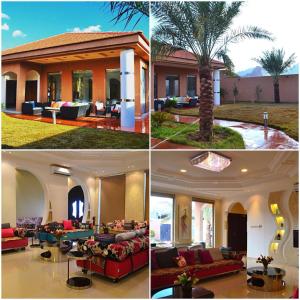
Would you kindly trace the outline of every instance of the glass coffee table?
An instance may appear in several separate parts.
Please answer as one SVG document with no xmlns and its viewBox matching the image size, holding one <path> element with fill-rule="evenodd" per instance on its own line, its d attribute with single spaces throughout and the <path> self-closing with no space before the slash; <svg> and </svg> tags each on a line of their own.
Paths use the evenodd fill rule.
<svg viewBox="0 0 300 300">
<path fill-rule="evenodd" d="M 286 272 L 283 269 L 274 267 L 270 267 L 265 271 L 263 267 L 253 267 L 247 269 L 247 273 L 250 277 L 247 281 L 248 287 L 252 288 L 253 289 L 261 291 L 272 292 L 281 290 L 285 288 L 285 282 L 282 277 L 284 277 Z"/>
</svg>

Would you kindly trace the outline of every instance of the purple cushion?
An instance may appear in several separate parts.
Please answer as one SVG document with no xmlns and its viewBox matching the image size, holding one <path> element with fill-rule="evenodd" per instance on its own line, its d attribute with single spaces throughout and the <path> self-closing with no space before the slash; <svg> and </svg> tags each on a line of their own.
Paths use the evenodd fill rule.
<svg viewBox="0 0 300 300">
<path fill-rule="evenodd" d="M 159 268 L 157 260 L 157 258 L 155 250 L 151 250 L 151 269 L 157 269 Z"/>
<path fill-rule="evenodd" d="M 194 265 L 195 263 L 195 255 L 194 251 L 190 251 L 186 250 L 188 251 L 179 251 L 179 255 L 184 257 L 187 263 L 187 265 Z"/>
<path fill-rule="evenodd" d="M 213 260 L 210 254 L 209 250 L 199 250 L 199 254 L 200 260 L 202 264 L 208 264 L 213 263 Z"/>
</svg>

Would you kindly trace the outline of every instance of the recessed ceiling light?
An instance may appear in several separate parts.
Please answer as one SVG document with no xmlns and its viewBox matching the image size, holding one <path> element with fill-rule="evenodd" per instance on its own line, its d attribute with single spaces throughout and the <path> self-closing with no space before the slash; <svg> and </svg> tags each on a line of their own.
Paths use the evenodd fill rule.
<svg viewBox="0 0 300 300">
<path fill-rule="evenodd" d="M 241 172 L 244 173 L 248 172 L 248 169 L 244 168 L 243 169 L 242 167 Z"/>
<path fill-rule="evenodd" d="M 188 171 L 184 169 L 181 169 L 180 172 L 182 173 L 186 173 Z"/>
</svg>

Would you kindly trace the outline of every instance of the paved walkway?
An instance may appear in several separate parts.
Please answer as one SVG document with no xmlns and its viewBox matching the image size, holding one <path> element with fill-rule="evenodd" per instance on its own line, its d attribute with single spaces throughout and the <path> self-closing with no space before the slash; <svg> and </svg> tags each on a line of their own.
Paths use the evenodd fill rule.
<svg viewBox="0 0 300 300">
<path fill-rule="evenodd" d="M 240 133 L 243 137 L 246 149 L 298 149 L 299 143 L 287 135 L 282 131 L 271 128 L 264 129 L 264 126 L 248 123 L 232 121 L 220 120 L 214 120 L 214 124 L 230 128 Z M 169 145 L 171 149 L 186 149 L 188 146 L 172 143 L 168 141 L 164 141 L 152 138 L 151 142 L 152 148 L 157 149 L 167 149 Z M 186 116 L 175 115 L 175 119 L 177 122 L 190 123 L 199 121 L 199 118 Z"/>
</svg>

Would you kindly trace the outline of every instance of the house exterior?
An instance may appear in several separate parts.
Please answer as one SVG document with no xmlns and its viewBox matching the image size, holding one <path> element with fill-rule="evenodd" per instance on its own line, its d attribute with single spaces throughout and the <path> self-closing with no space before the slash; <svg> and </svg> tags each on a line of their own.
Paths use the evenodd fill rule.
<svg viewBox="0 0 300 300">
<path fill-rule="evenodd" d="M 64 33 L 2 51 L 2 106 L 7 109 L 21 111 L 22 102 L 29 100 L 36 100 L 40 102 L 45 102 L 55 100 L 71 101 L 104 102 L 108 99 L 120 99 L 125 103 L 130 103 L 136 117 L 140 117 L 149 110 L 148 82 L 149 74 L 149 42 L 142 32 L 100 32 L 98 33 Z"/>
<path fill-rule="evenodd" d="M 199 66 L 194 54 L 184 50 L 180 50 L 167 57 L 160 57 L 153 62 L 151 67 L 152 87 L 152 102 L 154 99 L 170 97 L 200 96 L 200 89 Z M 212 65 L 213 69 L 214 93 L 215 105 L 220 105 L 220 70 L 224 68 L 224 64 L 215 60 Z"/>
</svg>

